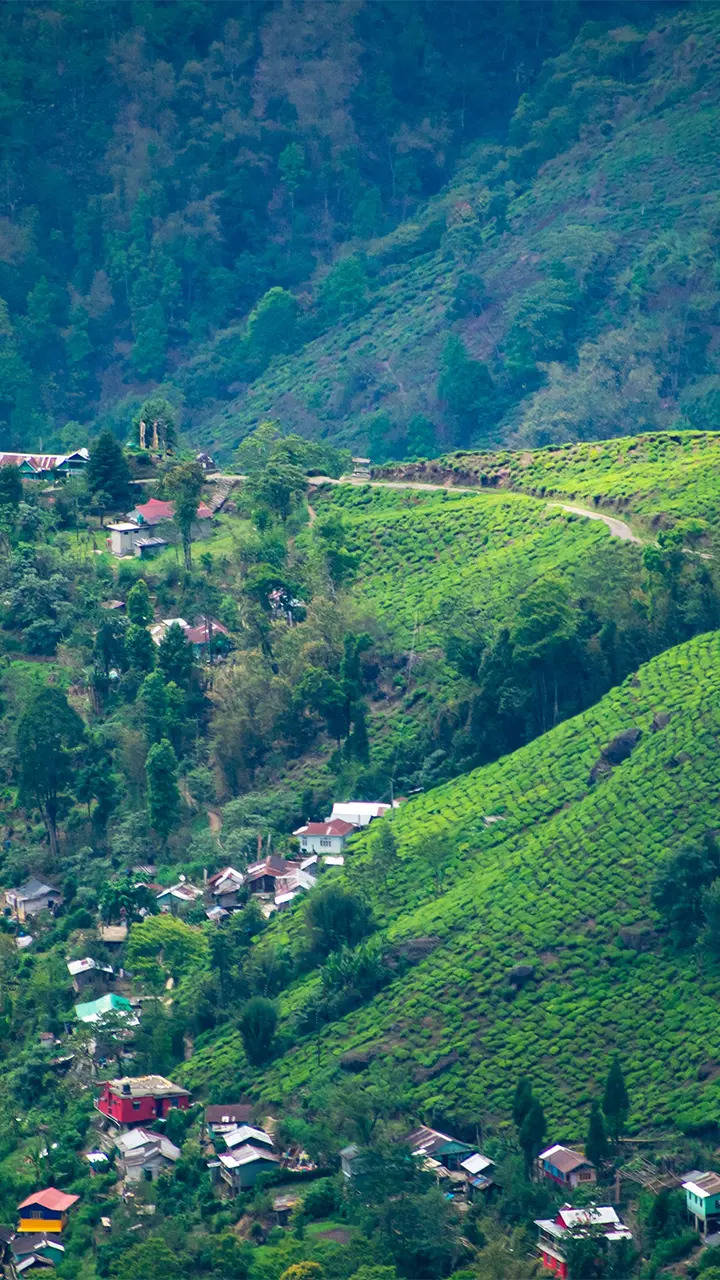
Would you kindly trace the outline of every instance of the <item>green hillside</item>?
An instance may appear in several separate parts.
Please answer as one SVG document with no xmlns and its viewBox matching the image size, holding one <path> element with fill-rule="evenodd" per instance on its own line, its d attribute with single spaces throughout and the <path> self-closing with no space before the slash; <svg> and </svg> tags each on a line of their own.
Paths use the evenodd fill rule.
<svg viewBox="0 0 720 1280">
<path fill-rule="evenodd" d="M 698 841 L 717 822 L 720 652 L 715 634 L 698 638 L 655 659 L 594 707 L 505 759 L 411 800 L 394 819 L 402 858 L 385 888 L 376 882 L 371 892 L 380 924 L 393 942 L 429 936 L 437 941 L 433 952 L 363 1008 L 292 1048 L 261 1077 L 245 1067 L 239 1034 L 230 1031 L 199 1050 L 183 1070 L 186 1081 L 198 1090 L 249 1086 L 270 1101 L 338 1072 L 342 1056 L 360 1049 L 366 1056 L 394 1060 L 405 1069 L 416 1107 L 427 1114 L 506 1116 L 519 1069 L 530 1074 L 554 1125 L 553 1138 L 576 1136 L 590 1098 L 601 1084 L 610 1052 L 620 1050 L 632 1100 L 632 1126 L 674 1127 L 714 1120 L 717 1111 L 720 1040 L 717 1017 L 719 973 L 690 953 L 673 954 L 655 928 L 657 921 L 648 901 L 651 881 L 667 852 Z M 594 785 L 589 776 L 604 746 L 630 727 L 642 731 L 631 757 Z M 427 835 L 448 839 L 440 890 L 418 847 Z M 286 1023 L 307 1001 L 312 982 L 292 986 L 281 1002 Z M 533 965 L 534 977 L 515 995 L 508 978 L 518 963 Z M 363 855 L 356 852 L 345 877 L 368 884 Z M 636 925 L 645 939 L 632 945 Z"/>
<path fill-rule="evenodd" d="M 439 645 L 460 605 L 478 608 L 482 614 L 499 621 L 509 617 L 518 594 L 546 575 L 557 575 L 571 583 L 609 543 L 609 532 L 596 522 L 579 519 L 534 498 L 514 493 L 458 494 L 347 488 L 333 490 L 321 500 L 321 509 L 340 510 L 348 525 L 350 549 L 360 554 L 357 588 L 378 610 L 398 643 L 422 652 Z M 612 548 L 639 567 L 637 547 Z"/>
<path fill-rule="evenodd" d="M 359 558 L 352 594 L 359 606 L 367 605 L 383 624 L 395 655 L 396 679 L 372 701 L 372 759 L 378 781 L 394 776 L 400 787 L 429 785 L 522 744 L 553 721 L 538 724 L 515 678 L 522 667 L 502 638 L 513 632 L 526 599 L 559 593 L 572 610 L 565 623 L 575 634 L 584 656 L 566 658 L 583 676 L 560 706 L 560 719 L 582 710 L 654 654 L 715 625 L 716 536 L 719 489 L 718 436 L 708 433 L 661 433 L 594 444 L 577 444 L 531 451 L 474 454 L 466 451 L 424 463 L 406 463 L 376 472 L 395 481 L 478 486 L 477 493 L 343 485 L 323 488 L 311 499 L 319 516 L 342 516 L 346 545 Z M 601 522 L 561 509 L 562 500 L 621 514 L 637 532 L 640 542 L 623 541 Z M 660 536 L 664 543 L 648 558 L 643 547 Z"/>
<path fill-rule="evenodd" d="M 293 0 L 291 22 L 280 4 L 156 4 L 55 0 L 49 6 L 13 5 L 1 38 L 7 74 L 3 162 L 8 186 L 0 215 L 0 435 L 4 448 L 76 446 L 105 423 L 126 437 L 136 408 L 158 387 L 174 402 L 191 441 L 216 448 L 223 460 L 260 419 L 276 418 L 284 428 L 349 443 L 381 461 L 473 445 L 536 445 L 668 427 L 714 428 L 718 422 L 717 278 L 719 89 L 717 6 L 584 0 L 576 5 L 539 0 L 520 11 L 515 3 L 411 5 L 391 0 L 318 8 Z M 39 141 L 48 111 L 55 122 L 49 147 Z"/>
<path fill-rule="evenodd" d="M 571 47 L 546 63 L 538 81 L 521 99 L 509 127 L 507 144 L 469 146 L 448 186 L 387 237 L 352 246 L 367 276 L 340 318 L 295 354 L 284 355 L 216 411 L 198 404 L 191 415 L 196 436 L 228 450 L 259 418 L 276 417 L 288 427 L 310 434 L 331 434 L 371 449 L 375 459 L 437 452 L 438 443 L 541 444 L 569 439 L 589 439 L 672 425 L 713 428 L 718 422 L 717 305 L 718 149 L 717 8 L 705 6 L 672 14 L 665 9 L 650 32 L 628 24 L 609 29 L 588 23 Z M 229 338 L 204 358 L 208 364 L 232 349 Z"/>
<path fill-rule="evenodd" d="M 580 498 L 602 509 L 616 509 L 652 538 L 659 530 L 689 519 L 704 521 L 703 534 L 715 539 L 720 515 L 720 432 L 680 432 L 648 433 L 595 443 L 577 442 L 530 451 L 459 452 L 425 462 L 403 464 L 378 471 L 378 475 L 430 483 L 447 483 L 516 490 L 548 497 L 556 495 L 569 499 Z"/>
<path fill-rule="evenodd" d="M 521 17 L 512 0 L 474 6 L 455 0 L 439 6 L 383 0 L 338 4 L 176 0 L 169 4 L 145 0 L 51 0 L 47 5 L 11 4 L 0 37 L 4 75 L 0 157 L 6 181 L 0 211 L 0 361 L 3 377 L 0 417 L 2 448 L 48 448 L 51 441 L 76 447 L 100 414 L 126 435 L 135 407 L 160 383 L 201 419 L 260 375 L 274 356 L 297 351 L 362 300 L 364 271 L 356 261 L 325 280 L 335 261 L 402 226 L 401 238 L 413 240 L 412 221 L 447 181 L 469 140 L 504 135 L 522 86 L 532 85 L 546 56 L 567 48 L 587 18 L 598 18 L 601 32 L 634 12 L 630 0 L 561 4 L 540 0 Z M 653 3 L 643 21 L 663 7 Z"/>
</svg>

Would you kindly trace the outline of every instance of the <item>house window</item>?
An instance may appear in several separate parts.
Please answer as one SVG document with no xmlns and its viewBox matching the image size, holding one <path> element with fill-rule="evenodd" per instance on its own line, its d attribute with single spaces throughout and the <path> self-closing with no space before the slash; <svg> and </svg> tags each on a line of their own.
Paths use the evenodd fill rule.
<svg viewBox="0 0 720 1280">
<path fill-rule="evenodd" d="M 140 1100 L 132 1099 L 132 1109 L 138 1111 L 136 1110 L 140 1110 L 141 1105 Z"/>
<path fill-rule="evenodd" d="M 320 839 L 320 846 L 323 848 L 327 848 L 331 847 L 331 841 L 328 839 Z"/>
</svg>

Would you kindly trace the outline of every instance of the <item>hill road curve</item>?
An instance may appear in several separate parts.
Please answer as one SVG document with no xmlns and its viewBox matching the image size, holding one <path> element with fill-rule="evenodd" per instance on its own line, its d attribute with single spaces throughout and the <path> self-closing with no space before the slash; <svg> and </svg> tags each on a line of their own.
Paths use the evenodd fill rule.
<svg viewBox="0 0 720 1280">
<path fill-rule="evenodd" d="M 325 476 L 311 477 L 311 486 L 324 484 L 361 486 L 366 485 L 383 488 L 469 493 L 488 492 L 479 486 L 466 486 L 406 481 L 369 480 L 362 477 L 343 476 L 339 479 Z M 545 504 L 550 507 L 558 507 L 570 513 L 604 523 L 612 535 L 618 539 L 640 545 L 645 545 L 645 541 L 635 534 L 627 523 L 615 517 L 575 505 L 554 501 Z"/>
</svg>

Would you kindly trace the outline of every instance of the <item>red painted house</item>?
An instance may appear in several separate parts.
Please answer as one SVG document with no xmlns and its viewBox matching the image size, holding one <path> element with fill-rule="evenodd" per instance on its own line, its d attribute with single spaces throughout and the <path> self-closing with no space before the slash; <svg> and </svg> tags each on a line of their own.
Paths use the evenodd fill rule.
<svg viewBox="0 0 720 1280">
<path fill-rule="evenodd" d="M 630 1229 L 621 1222 L 614 1208 L 610 1206 L 590 1206 L 579 1209 L 565 1204 L 554 1219 L 536 1220 L 539 1233 L 537 1248 L 543 1267 L 561 1280 L 567 1280 L 568 1268 L 565 1251 L 563 1244 L 567 1239 L 585 1235 L 603 1236 L 610 1242 L 633 1238 Z"/>
<path fill-rule="evenodd" d="M 101 1093 L 95 1104 L 98 1110 L 120 1128 L 129 1128 L 165 1117 L 172 1108 L 187 1109 L 191 1100 L 188 1092 L 160 1075 L 148 1075 L 140 1077 L 127 1077 L 104 1082 Z"/>
</svg>

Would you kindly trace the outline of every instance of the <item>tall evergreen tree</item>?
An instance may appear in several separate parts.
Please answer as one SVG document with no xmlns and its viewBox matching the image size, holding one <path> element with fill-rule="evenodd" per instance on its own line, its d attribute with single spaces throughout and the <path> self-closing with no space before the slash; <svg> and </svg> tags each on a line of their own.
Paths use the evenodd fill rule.
<svg viewBox="0 0 720 1280">
<path fill-rule="evenodd" d="M 192 679 L 193 669 L 193 650 L 183 630 L 177 623 L 173 623 L 168 629 L 158 649 L 158 663 L 166 681 L 173 682 L 181 689 L 188 690 Z"/>
<path fill-rule="evenodd" d="M 93 443 L 90 450 L 90 457 L 85 473 L 85 479 L 89 495 L 99 501 L 99 495 L 105 495 L 108 506 L 112 508 L 126 507 L 130 499 L 130 473 L 128 463 L 122 448 L 111 430 L 102 433 Z"/>
<path fill-rule="evenodd" d="M 254 1065 L 259 1065 L 267 1061 L 270 1056 L 277 1022 L 277 1014 L 273 1001 L 258 995 L 249 1000 L 244 1007 L 240 1019 L 240 1029 L 247 1058 Z"/>
<path fill-rule="evenodd" d="M 128 618 L 131 623 L 140 627 L 147 627 L 153 618 L 153 611 L 148 588 L 144 580 L 140 579 L 131 589 L 127 597 L 126 608 Z"/>
<path fill-rule="evenodd" d="M 619 1058 L 616 1054 L 610 1067 L 606 1083 L 602 1102 L 602 1106 L 608 1131 L 615 1144 L 623 1132 L 629 1111 L 629 1099 Z"/>
<path fill-rule="evenodd" d="M 64 694 L 56 688 L 49 687 L 40 691 L 28 704 L 18 723 L 15 752 L 21 802 L 29 806 L 35 805 L 40 812 L 47 832 L 51 853 L 56 857 L 58 852 L 58 819 L 74 773 L 75 751 L 83 739 L 84 725 L 79 715 L 68 703 Z"/>
<path fill-rule="evenodd" d="M 540 1150 L 546 1131 L 546 1121 L 543 1108 L 540 1103 L 533 1095 L 530 1105 L 520 1127 L 519 1134 L 519 1142 L 525 1158 L 526 1172 L 530 1172 L 532 1165 Z"/>
<path fill-rule="evenodd" d="M 23 490 L 20 469 L 14 465 L 0 466 L 0 508 L 7 508 L 16 509 L 23 497 Z"/>
<path fill-rule="evenodd" d="M 166 481 L 166 490 L 174 504 L 174 518 L 181 535 L 186 569 L 190 570 L 191 562 L 192 527 L 196 520 L 198 506 L 203 484 L 203 474 L 199 466 L 194 462 L 187 462 L 174 467 L 168 474 Z"/>
<path fill-rule="evenodd" d="M 528 1076 L 521 1076 L 517 1082 L 512 1107 L 513 1120 L 518 1130 L 519 1130 L 532 1103 L 533 1097 L 531 1081 Z"/>
<path fill-rule="evenodd" d="M 147 796 L 149 822 L 164 844 L 171 830 L 177 825 L 180 817 L 180 795 L 177 783 L 177 759 L 171 743 L 165 738 L 151 747 L 146 760 Z"/>
<path fill-rule="evenodd" d="M 594 1100 L 591 1106 L 588 1129 L 585 1145 L 585 1153 L 588 1159 L 596 1166 L 600 1166 L 608 1156 L 608 1145 L 603 1117 L 598 1101 Z"/>
</svg>

